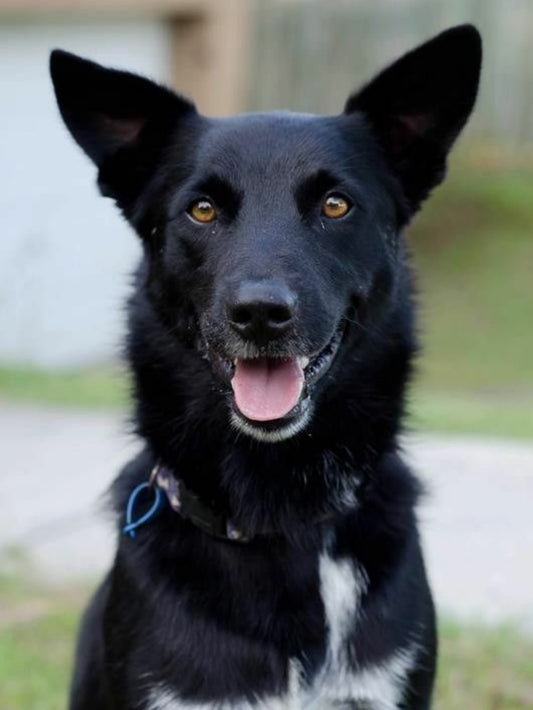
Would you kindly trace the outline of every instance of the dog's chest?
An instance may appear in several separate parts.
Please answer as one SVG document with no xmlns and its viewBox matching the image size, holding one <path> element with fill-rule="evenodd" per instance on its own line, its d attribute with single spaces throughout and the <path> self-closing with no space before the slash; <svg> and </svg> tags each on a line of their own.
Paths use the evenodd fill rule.
<svg viewBox="0 0 533 710">
<path fill-rule="evenodd" d="M 360 607 L 360 602 L 366 588 L 366 580 L 364 572 L 347 559 L 335 559 L 325 552 L 319 560 L 320 593 L 323 601 L 328 633 L 328 640 L 326 656 L 323 666 L 311 681 L 305 679 L 298 661 L 293 659 L 289 663 L 287 688 L 283 694 L 276 696 L 258 697 L 256 702 L 245 701 L 200 703 L 182 700 L 170 687 L 160 685 L 151 689 L 145 706 L 146 710 L 398 710 L 408 676 L 414 665 L 414 648 L 396 650 L 378 663 L 357 668 L 350 661 L 350 646 Z"/>
</svg>

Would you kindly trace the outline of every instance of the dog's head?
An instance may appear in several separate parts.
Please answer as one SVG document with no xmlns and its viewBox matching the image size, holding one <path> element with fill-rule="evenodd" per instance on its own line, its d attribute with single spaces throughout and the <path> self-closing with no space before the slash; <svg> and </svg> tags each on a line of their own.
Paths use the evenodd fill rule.
<svg viewBox="0 0 533 710">
<path fill-rule="evenodd" d="M 98 167 L 101 193 L 114 198 L 143 241 L 145 256 L 142 290 L 165 337 L 179 344 L 178 354 L 209 375 L 210 389 L 227 410 L 227 422 L 256 439 L 278 442 L 305 430 L 330 387 L 338 387 L 346 369 L 357 368 L 357 359 L 371 333 L 388 328 L 400 302 L 405 302 L 405 256 L 399 233 L 431 189 L 443 179 L 447 154 L 474 105 L 480 70 L 480 37 L 470 25 L 448 30 L 400 59 L 347 101 L 343 114 L 330 117 L 284 113 L 251 114 L 223 120 L 201 117 L 190 102 L 144 78 L 106 68 L 58 50 L 52 54 L 51 69 L 60 111 L 73 137 Z M 175 360 L 176 371 L 183 369 L 183 361 Z"/>
</svg>

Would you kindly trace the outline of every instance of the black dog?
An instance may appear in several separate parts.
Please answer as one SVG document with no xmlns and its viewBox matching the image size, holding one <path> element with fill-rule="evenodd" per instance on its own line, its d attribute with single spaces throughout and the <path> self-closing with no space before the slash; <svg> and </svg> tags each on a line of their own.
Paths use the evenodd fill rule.
<svg viewBox="0 0 533 710">
<path fill-rule="evenodd" d="M 137 429 L 147 448 L 117 479 L 113 498 L 122 528 L 115 564 L 87 611 L 80 636 L 71 702 L 71 710 L 234 710 L 429 709 L 436 656 L 435 620 L 416 527 L 417 482 L 399 458 L 397 441 L 415 346 L 411 276 L 402 231 L 432 188 L 444 179 L 446 155 L 475 104 L 482 44 L 475 28 L 463 26 L 448 31 L 400 59 L 347 101 L 343 115 L 328 117 L 283 113 L 248 115 L 223 120 L 200 117 L 190 102 L 143 78 L 108 69 L 57 50 L 52 56 L 52 75 L 61 113 L 73 137 L 97 165 L 101 192 L 113 198 L 142 240 L 144 252 L 129 310 L 128 356 L 134 373 Z M 136 529 L 135 522 L 154 504 L 158 511 Z"/>
</svg>

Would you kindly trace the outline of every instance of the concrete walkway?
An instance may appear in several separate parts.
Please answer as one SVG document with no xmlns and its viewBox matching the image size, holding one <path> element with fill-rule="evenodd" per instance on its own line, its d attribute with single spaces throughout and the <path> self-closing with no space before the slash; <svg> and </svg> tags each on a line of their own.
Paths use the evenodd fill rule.
<svg viewBox="0 0 533 710">
<path fill-rule="evenodd" d="M 492 621 L 515 618 L 533 628 L 533 444 L 460 437 L 410 436 L 405 442 L 406 457 L 425 482 L 429 493 L 419 511 L 430 576 L 439 608 L 459 616 Z M 140 447 L 128 431 L 125 420 L 115 414 L 88 413 L 9 405 L 0 405 L 0 435 L 4 470 L 0 478 L 0 555 L 8 557 L 22 552 L 42 574 L 61 582 L 99 577 L 111 561 L 115 535 L 110 517 L 101 514 L 102 495 L 122 464 Z"/>
</svg>

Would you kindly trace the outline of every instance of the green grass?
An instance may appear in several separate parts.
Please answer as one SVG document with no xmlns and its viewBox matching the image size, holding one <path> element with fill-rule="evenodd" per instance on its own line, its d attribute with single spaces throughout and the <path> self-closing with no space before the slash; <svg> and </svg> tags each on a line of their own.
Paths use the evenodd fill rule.
<svg viewBox="0 0 533 710">
<path fill-rule="evenodd" d="M 410 233 L 422 296 L 421 324 L 425 350 L 420 369 L 420 386 L 478 391 L 503 397 L 526 391 L 533 394 L 533 175 L 497 175 L 456 177 L 438 190 L 414 224 Z"/>
<path fill-rule="evenodd" d="M 53 612 L 32 623 L 18 624 L 0 631 L 0 707 L 4 710 L 56 710 L 66 707 L 66 692 L 72 664 L 73 640 L 78 621 L 78 608 Z"/>
<path fill-rule="evenodd" d="M 75 633 L 79 622 L 80 610 L 87 597 L 87 591 L 76 589 L 50 589 L 37 584 L 30 578 L 8 575 L 0 575 L 0 709 L 5 710 L 59 710 L 66 707 L 66 691 L 72 667 Z"/>
<path fill-rule="evenodd" d="M 412 399 L 412 425 L 418 428 L 441 431 L 467 432 L 497 436 L 533 437 L 533 174 L 464 174 L 457 166 L 448 183 L 438 189 L 414 223 L 409 234 L 414 262 L 418 275 L 422 352 Z"/>
<path fill-rule="evenodd" d="M 533 397 L 507 396 L 495 397 L 474 390 L 470 391 L 465 390 L 459 391 L 439 389 L 430 389 L 417 385 L 410 399 L 408 426 L 408 430 L 477 435 L 491 437 L 502 437 L 526 439 L 533 439 Z"/>
<path fill-rule="evenodd" d="M 436 693 L 435 710 L 533 710 L 533 640 L 523 635 L 514 627 L 504 627 L 489 629 L 478 626 L 466 626 L 455 623 L 443 623 L 440 634 L 440 657 Z"/>
<path fill-rule="evenodd" d="M 96 408 L 120 408 L 128 405 L 128 385 L 126 375 L 117 367 L 112 367 L 66 372 L 46 372 L 25 368 L 0 367 L 0 396 L 7 400 L 57 405 Z"/>
<path fill-rule="evenodd" d="M 436 191 L 409 231 L 420 294 L 420 328 L 423 350 L 418 365 L 419 370 L 411 398 L 411 426 L 424 430 L 466 432 L 496 436 L 533 437 L 533 175 L 525 173 L 471 173 L 456 164 L 447 183 Z M 0 368 L 0 396 L 5 398 L 73 406 L 112 407 L 127 406 L 128 388 L 124 374 L 111 368 L 69 373 L 46 373 L 20 369 Z"/>
<path fill-rule="evenodd" d="M 76 590 L 46 590 L 29 584 L 0 579 L 0 709 L 5 710 L 58 710 L 65 707 L 67 691 L 72 667 L 75 636 L 81 610 L 87 596 L 87 592 Z M 486 628 L 481 626 L 444 622 L 440 631 L 440 658 L 436 694 L 435 710 L 533 710 L 533 639 L 525 637 L 514 627 Z"/>
</svg>

